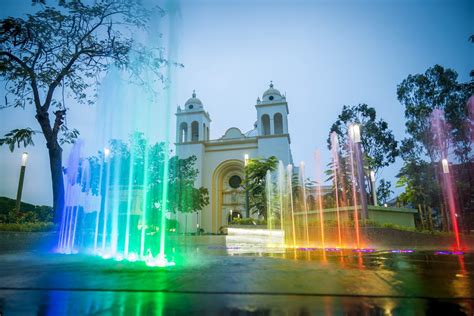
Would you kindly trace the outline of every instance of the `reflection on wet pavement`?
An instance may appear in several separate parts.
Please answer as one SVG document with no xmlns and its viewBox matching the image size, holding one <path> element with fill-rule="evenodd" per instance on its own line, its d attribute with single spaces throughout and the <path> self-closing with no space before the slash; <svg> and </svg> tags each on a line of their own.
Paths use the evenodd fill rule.
<svg viewBox="0 0 474 316">
<path fill-rule="evenodd" d="M 167 315 L 192 314 L 291 314 L 314 315 L 351 314 L 402 315 L 433 313 L 448 315 L 464 314 L 472 315 L 474 310 L 473 278 L 474 256 L 471 252 L 463 255 L 439 255 L 435 251 L 411 252 L 386 250 L 363 253 L 351 250 L 289 249 L 242 244 L 227 244 L 218 238 L 211 239 L 193 239 L 175 244 L 174 259 L 177 266 L 165 268 L 149 268 L 142 262 L 129 262 L 109 260 L 79 255 L 63 255 L 25 251 L 20 253 L 10 252 L 0 253 L 0 311 L 6 315 L 23 314 L 75 315 L 80 314 L 132 315 L 147 314 Z"/>
</svg>

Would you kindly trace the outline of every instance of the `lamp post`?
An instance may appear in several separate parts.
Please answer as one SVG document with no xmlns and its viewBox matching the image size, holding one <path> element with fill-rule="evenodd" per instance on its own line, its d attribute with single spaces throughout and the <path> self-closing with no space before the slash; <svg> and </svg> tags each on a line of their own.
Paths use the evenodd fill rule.
<svg viewBox="0 0 474 316">
<path fill-rule="evenodd" d="M 25 171 L 26 169 L 26 165 L 28 157 L 28 153 L 24 152 L 22 155 L 21 164 L 20 174 L 18 187 L 17 194 L 15 210 L 15 211 L 17 215 L 20 211 L 21 199 L 23 187 Z"/>
<path fill-rule="evenodd" d="M 372 185 L 372 189 L 373 205 L 376 206 L 377 206 L 377 199 L 376 188 L 375 173 L 372 169 L 370 172 L 371 183 Z"/>
<path fill-rule="evenodd" d="M 248 176 L 247 167 L 249 159 L 249 155 L 245 153 L 244 157 L 245 175 L 245 177 L 247 184 L 245 187 L 246 201 L 246 217 L 248 218 L 250 217 L 249 210 L 249 201 L 248 182 Z"/>
<path fill-rule="evenodd" d="M 360 191 L 361 207 L 361 214 L 363 219 L 367 220 L 368 218 L 367 196 L 365 186 L 364 176 L 363 169 L 363 162 L 361 153 L 361 139 L 360 126 L 357 124 L 353 124 L 349 126 L 349 133 L 355 148 L 357 167 L 358 179 Z"/>
</svg>

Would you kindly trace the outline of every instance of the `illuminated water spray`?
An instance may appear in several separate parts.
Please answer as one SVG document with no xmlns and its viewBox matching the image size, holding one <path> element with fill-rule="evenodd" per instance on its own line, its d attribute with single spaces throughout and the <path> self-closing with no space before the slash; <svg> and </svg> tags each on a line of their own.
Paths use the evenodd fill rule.
<svg viewBox="0 0 474 316">
<path fill-rule="evenodd" d="M 289 164 L 287 167 L 287 172 L 286 176 L 287 182 L 287 193 L 289 202 L 289 206 L 291 217 L 291 227 L 292 241 L 293 247 L 296 247 L 296 233 L 295 212 L 294 208 L 293 189 L 292 179 L 293 173 L 293 165 Z"/>
<path fill-rule="evenodd" d="M 302 206 L 302 210 L 304 214 L 303 217 L 303 226 L 305 237 L 306 242 L 306 246 L 310 246 L 310 239 L 309 226 L 308 213 L 307 196 L 306 192 L 305 171 L 305 166 L 304 162 L 300 162 L 299 173 L 299 185 L 301 189 L 301 200 L 300 205 Z"/>
<path fill-rule="evenodd" d="M 173 83 L 177 46 L 177 23 L 178 9 L 175 2 L 170 1 L 163 8 L 167 14 L 163 18 L 160 13 L 151 19 L 150 33 L 136 36 L 145 40 L 145 44 L 162 48 L 168 53 L 163 56 L 161 75 L 153 72 L 145 63 L 138 46 L 131 53 L 129 57 L 131 66 L 140 70 L 140 80 L 131 80 L 129 75 L 118 69 L 112 67 L 108 72 L 100 89 L 97 105 L 96 128 L 89 139 L 76 142 L 71 152 L 65 171 L 65 203 L 59 231 L 58 250 L 63 253 L 83 252 L 117 260 L 144 261 L 150 266 L 164 266 L 173 264 L 167 245 L 167 232 L 169 189 L 170 117 L 173 92 Z M 163 30 L 162 34 L 157 34 L 156 29 Z"/>
<path fill-rule="evenodd" d="M 352 130 L 352 126 L 350 126 L 348 132 L 349 133 L 348 138 L 348 144 L 350 155 L 351 182 L 352 190 L 352 199 L 354 211 L 354 225 L 356 237 L 356 241 L 357 249 L 361 247 L 360 229 L 359 222 L 359 213 L 358 209 L 357 188 L 356 184 L 357 182 L 355 167 L 355 149 L 354 151 L 355 144 L 353 139 L 354 135 Z"/>
<path fill-rule="evenodd" d="M 449 127 L 444 118 L 444 114 L 442 110 L 434 109 L 431 115 L 431 130 L 433 134 L 441 164 L 441 175 L 442 179 L 441 183 L 442 187 L 449 211 L 452 228 L 455 236 L 456 250 L 461 250 L 461 244 L 458 223 L 458 214 L 455 196 L 455 188 L 450 170 L 448 159 L 449 149 L 449 135 L 448 137 Z"/>
<path fill-rule="evenodd" d="M 343 247 L 342 237 L 341 218 L 340 214 L 339 195 L 339 189 L 338 182 L 340 170 L 339 157 L 338 144 L 337 133 L 332 131 L 331 136 L 331 143 L 332 163 L 333 179 L 335 195 L 336 211 L 338 238 L 339 247 Z"/>
<path fill-rule="evenodd" d="M 318 149 L 315 153 L 316 170 L 317 192 L 318 207 L 319 217 L 320 229 L 321 239 L 321 243 L 323 250 L 325 247 L 325 228 L 323 208 L 323 198 L 321 190 L 322 183 L 321 166 L 321 158 L 319 150 Z"/>
</svg>

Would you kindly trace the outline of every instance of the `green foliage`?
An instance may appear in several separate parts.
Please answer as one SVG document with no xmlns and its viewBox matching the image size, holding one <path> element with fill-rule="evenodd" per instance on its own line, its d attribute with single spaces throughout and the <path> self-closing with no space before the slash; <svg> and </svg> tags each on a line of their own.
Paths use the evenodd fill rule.
<svg viewBox="0 0 474 316">
<path fill-rule="evenodd" d="M 109 157 L 110 171 L 110 183 L 117 183 L 121 186 L 126 187 L 130 184 L 141 189 L 147 175 L 148 207 L 161 213 L 163 207 L 162 200 L 164 185 L 164 173 L 165 159 L 168 159 L 168 190 L 167 211 L 188 213 L 199 211 L 209 204 L 209 194 L 206 187 L 195 188 L 194 184 L 199 171 L 195 168 L 196 157 L 192 156 L 182 160 L 178 156 L 167 157 L 165 143 L 149 144 L 142 133 L 135 133 L 131 135 L 128 143 L 120 140 L 111 140 Z M 93 192 L 98 192 L 99 171 L 91 179 L 91 188 Z M 100 169 L 99 157 L 89 157 L 91 168 Z M 145 160 L 147 156 L 147 169 L 145 171 Z"/>
<path fill-rule="evenodd" d="M 74 142 L 80 132 L 67 126 L 66 121 L 68 106 L 65 102 L 66 96 L 73 99 L 75 104 L 94 104 L 97 88 L 102 75 L 111 65 L 129 72 L 131 78 L 143 82 L 141 75 L 144 69 L 154 73 L 155 77 L 162 81 L 161 69 L 166 63 L 159 50 L 140 46 L 134 38 L 137 31 L 143 29 L 150 19 L 150 12 L 143 7 L 140 0 L 118 1 L 113 0 L 81 1 L 69 1 L 61 0 L 46 7 L 44 0 L 32 0 L 34 4 L 40 4 L 35 12 L 21 17 L 8 17 L 0 20 L 0 79 L 4 82 L 5 104 L 1 108 L 13 107 L 22 108 L 32 106 L 35 117 L 38 122 L 46 142 L 49 153 L 53 191 L 53 206 L 56 211 L 55 221 L 59 220 L 59 214 L 64 201 L 64 189 L 62 173 L 62 144 Z M 0 144 L 7 144 L 12 150 L 15 144 L 33 145 L 32 137 L 34 133 L 29 129 L 17 129 L 4 136 Z M 140 62 L 135 62 L 131 55 L 138 56 Z M 22 132 L 23 136 L 17 133 Z"/>
<path fill-rule="evenodd" d="M 267 224 L 266 220 L 262 220 L 250 218 L 234 218 L 230 224 L 233 225 L 265 225 Z"/>
<path fill-rule="evenodd" d="M 430 127 L 430 116 L 434 109 L 439 109 L 444 111 L 447 122 L 450 127 L 448 138 L 454 149 L 454 153 L 460 162 L 472 160 L 473 148 L 468 126 L 465 122 L 469 119 L 466 104 L 467 100 L 474 92 L 474 83 L 460 84 L 457 80 L 458 75 L 453 69 L 446 69 L 439 65 L 435 65 L 427 70 L 424 74 L 409 75 L 397 88 L 398 101 L 405 107 L 406 129 L 407 137 L 402 141 L 401 152 L 405 160 L 425 159 L 427 157 L 433 162 L 440 159 Z"/>
<path fill-rule="evenodd" d="M 37 133 L 28 127 L 24 129 L 14 129 L 6 134 L 0 140 L 0 146 L 7 145 L 10 151 L 13 152 L 15 148 L 15 144 L 19 149 L 22 143 L 24 148 L 30 145 L 34 145 L 33 136 Z"/>
<path fill-rule="evenodd" d="M 436 171 L 433 165 L 424 161 L 407 161 L 405 164 L 397 175 L 398 179 L 396 187 L 404 187 L 405 191 L 399 196 L 398 200 L 404 204 L 413 206 L 422 205 L 438 206 L 440 202 L 440 197 L 441 193 L 438 179 L 436 177 Z"/>
<path fill-rule="evenodd" d="M 392 185 L 390 181 L 386 181 L 385 179 L 381 179 L 379 182 L 376 193 L 377 195 L 377 201 L 381 204 L 383 204 L 387 203 L 391 196 L 394 192 L 391 189 Z"/>
<path fill-rule="evenodd" d="M 0 223 L 0 231 L 5 231 L 26 232 L 47 232 L 56 230 L 57 226 L 51 222 L 35 222 L 33 223 Z"/>
<path fill-rule="evenodd" d="M 339 144 L 341 144 L 340 150 L 343 154 L 342 156 L 347 157 L 347 150 L 343 145 L 347 143 L 348 131 L 348 126 L 353 123 L 359 124 L 361 132 L 361 141 L 365 157 L 364 158 L 369 169 L 377 172 L 381 168 L 389 165 L 394 162 L 398 154 L 398 144 L 392 132 L 388 127 L 388 123 L 382 119 L 377 119 L 376 114 L 376 110 L 366 104 L 360 104 L 356 106 L 344 106 L 341 113 L 336 121 L 331 127 L 328 140 L 328 148 L 331 148 L 330 133 L 336 132 Z"/>
<path fill-rule="evenodd" d="M 412 206 L 432 209 L 434 217 L 441 218 L 441 210 L 445 204 L 440 185 L 440 160 L 448 153 L 451 161 L 455 163 L 456 174 L 454 178 L 460 206 L 461 218 L 468 219 L 473 208 L 472 196 L 474 195 L 474 187 L 470 184 L 472 165 L 474 157 L 474 148 L 471 135 L 473 122 L 469 115 L 467 101 L 474 93 L 474 81 L 463 83 L 458 82 L 458 75 L 454 70 L 435 65 L 422 74 L 410 75 L 398 86 L 397 91 L 398 100 L 405 107 L 406 129 L 407 137 L 402 141 L 401 154 L 405 161 L 403 168 L 399 171 L 397 187 L 405 186 L 405 192 L 398 198 L 401 202 Z M 431 130 L 430 116 L 435 109 L 443 110 L 446 122 L 445 126 L 446 148 L 442 154 L 438 146 Z M 464 225 L 470 226 L 474 225 L 472 221 L 464 221 Z M 447 230 L 446 224 L 443 220 L 444 225 Z"/>
<path fill-rule="evenodd" d="M 245 168 L 246 177 L 244 181 L 244 187 L 249 193 L 249 207 L 251 212 L 263 217 L 266 221 L 267 215 L 267 210 L 266 187 L 265 188 L 267 171 L 273 172 L 277 168 L 278 160 L 275 156 L 272 156 L 267 159 L 258 158 L 249 160 Z"/>
<path fill-rule="evenodd" d="M 15 210 L 15 206 L 16 200 L 4 197 L 0 197 L 0 223 L 16 223 L 39 222 L 51 222 L 53 219 L 53 211 L 51 207 L 47 206 L 42 206 L 34 205 L 22 202 L 20 206 L 20 212 L 17 213 Z"/>
</svg>

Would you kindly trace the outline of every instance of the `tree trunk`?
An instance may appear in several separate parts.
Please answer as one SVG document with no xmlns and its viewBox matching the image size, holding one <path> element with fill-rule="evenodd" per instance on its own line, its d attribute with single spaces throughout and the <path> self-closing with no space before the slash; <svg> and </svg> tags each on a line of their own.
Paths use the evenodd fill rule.
<svg viewBox="0 0 474 316">
<path fill-rule="evenodd" d="M 61 216 L 64 204 L 64 188 L 62 166 L 62 148 L 56 143 L 55 145 L 51 146 L 48 145 L 50 164 L 51 178 L 52 182 L 53 196 L 54 223 L 59 223 L 61 219 Z"/>
</svg>

